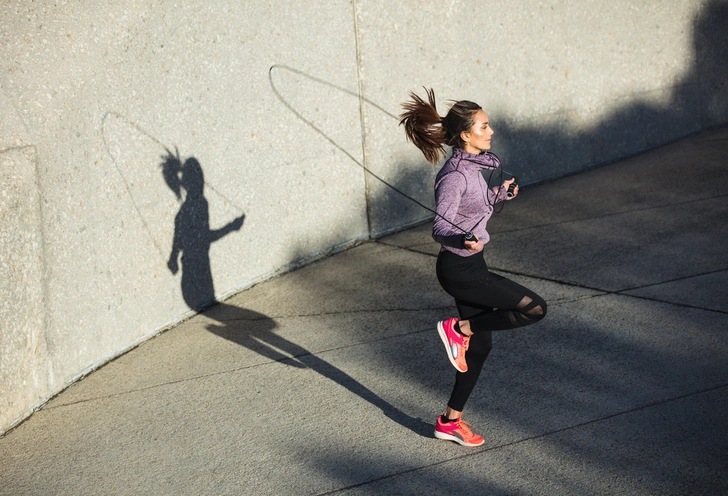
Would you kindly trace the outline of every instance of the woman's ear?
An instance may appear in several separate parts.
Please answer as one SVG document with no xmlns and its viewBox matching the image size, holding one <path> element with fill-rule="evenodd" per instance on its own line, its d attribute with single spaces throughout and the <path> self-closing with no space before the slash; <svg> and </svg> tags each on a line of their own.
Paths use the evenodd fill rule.
<svg viewBox="0 0 728 496">
<path fill-rule="evenodd" d="M 468 143 L 470 138 L 470 132 L 468 131 L 462 131 L 460 134 L 460 138 L 463 143 Z"/>
</svg>

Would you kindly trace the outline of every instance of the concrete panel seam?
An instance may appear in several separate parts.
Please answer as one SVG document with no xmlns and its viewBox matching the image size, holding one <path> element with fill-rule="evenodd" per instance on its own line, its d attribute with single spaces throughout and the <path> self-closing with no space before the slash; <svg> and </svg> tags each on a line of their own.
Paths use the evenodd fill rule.
<svg viewBox="0 0 728 496">
<path fill-rule="evenodd" d="M 366 135 L 364 118 L 363 99 L 363 84 L 361 70 L 361 62 L 360 35 L 358 25 L 358 19 L 357 0 L 352 0 L 352 9 L 355 47 L 355 56 L 357 79 L 357 84 L 359 107 L 362 159 L 362 163 L 367 171 Z M 363 175 L 367 225 L 367 231 L 371 234 L 372 227 L 369 198 L 367 185 L 369 180 L 365 171 Z"/>
<path fill-rule="evenodd" d="M 715 270 L 664 281 L 652 284 L 641 286 L 612 290 L 589 286 L 581 283 L 572 282 L 505 269 L 493 265 L 492 270 L 499 273 L 515 275 L 577 288 L 590 290 L 599 292 L 599 294 L 591 295 L 586 298 L 609 296 L 619 296 L 640 299 L 669 305 L 722 314 L 728 314 L 727 311 L 711 309 L 698 306 L 675 302 L 662 299 L 627 293 L 628 291 L 632 291 L 646 287 L 654 286 L 720 272 L 728 271 L 728 267 Z"/>
<path fill-rule="evenodd" d="M 629 290 L 622 290 L 612 293 L 616 295 L 639 299 L 683 308 L 687 308 L 726 315 L 728 315 L 728 311 L 714 309 L 683 303 L 657 298 L 633 294 L 624 293 Z"/>
<path fill-rule="evenodd" d="M 519 227 L 510 229 L 501 230 L 494 234 L 499 235 L 538 229 L 581 222 L 585 222 L 612 217 L 616 217 L 628 214 L 666 208 L 670 207 L 683 206 L 716 199 L 725 198 L 728 194 L 724 194 L 681 201 L 664 203 L 646 207 L 623 210 L 597 215 L 574 219 L 544 223 L 536 226 Z"/>
<path fill-rule="evenodd" d="M 50 309 L 48 303 L 50 299 L 49 272 L 47 239 L 46 227 L 43 203 L 45 197 L 41 183 L 37 149 L 33 144 L 34 152 L 35 182 L 38 193 L 38 209 L 41 250 L 41 287 L 43 300 L 42 304 L 43 312 L 42 334 L 45 342 L 46 350 L 49 350 L 48 335 L 48 331 L 51 320 Z M 48 383 L 51 389 L 54 389 L 55 379 L 53 359 L 50 353 L 48 353 Z"/>
<path fill-rule="evenodd" d="M 37 201 L 34 205 L 37 217 L 37 231 L 39 235 L 40 259 L 40 287 L 41 293 L 40 312 L 41 316 L 40 329 L 40 337 L 43 347 L 46 351 L 46 378 L 48 390 L 54 390 L 53 385 L 55 381 L 52 358 L 48 351 L 48 323 L 50 322 L 48 302 L 49 298 L 48 275 L 46 237 L 42 203 L 44 197 L 40 182 L 40 174 L 38 160 L 38 150 L 36 145 L 8 146 L 0 149 L 0 154 L 15 151 L 32 150 L 33 182 L 37 192 Z M 4 435 L 7 431 L 16 426 L 31 415 L 39 408 L 37 404 L 23 411 L 7 425 L 0 425 L 0 437 Z"/>
<path fill-rule="evenodd" d="M 366 154 L 364 146 L 362 150 L 362 158 L 361 162 L 342 146 L 331 138 L 325 132 L 304 116 L 284 98 L 275 85 L 273 74 L 274 70 L 286 70 L 302 76 L 311 80 L 330 87 L 355 97 L 359 100 L 360 118 L 363 127 L 363 103 L 371 105 L 393 119 L 398 120 L 398 117 L 388 111 L 373 101 L 366 98 L 362 94 L 351 91 L 286 65 L 276 64 L 269 68 L 269 82 L 276 97 L 298 118 L 332 145 L 343 153 L 356 164 L 363 169 L 365 178 L 372 176 L 377 180 L 413 202 L 420 203 L 390 184 L 368 168 L 366 164 Z M 367 179 L 364 180 L 367 223 L 367 230 L 371 239 L 375 239 L 420 223 L 428 218 L 420 219 L 394 228 L 382 231 L 372 232 L 371 219 Z M 425 206 L 420 204 L 424 208 L 430 210 Z"/>
<path fill-rule="evenodd" d="M 7 102 L 11 105 L 14 112 L 17 117 L 22 124 L 28 136 L 32 136 L 31 130 L 27 123 L 22 114 L 18 109 L 16 104 L 17 98 L 7 98 L 7 94 L 4 89 L 7 88 L 7 84 L 0 82 L 0 86 L 1 84 L 3 89 L 3 94 L 5 95 Z M 0 151 L 4 151 L 5 149 L 0 150 Z M 27 145 L 30 146 L 35 146 L 33 145 Z M 3 70 L 3 75 L 5 74 Z"/>
</svg>

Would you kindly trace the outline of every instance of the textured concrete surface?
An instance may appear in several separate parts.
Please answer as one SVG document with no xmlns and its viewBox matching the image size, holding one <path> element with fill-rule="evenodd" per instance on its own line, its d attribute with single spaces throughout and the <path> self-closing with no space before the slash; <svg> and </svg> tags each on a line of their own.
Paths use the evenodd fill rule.
<svg viewBox="0 0 728 496">
<path fill-rule="evenodd" d="M 44 282 L 46 288 L 44 334 L 54 375 L 27 362 L 23 354 L 3 358 L 4 374 L 15 375 L 29 368 L 44 378 L 38 389 L 21 392 L 45 400 L 86 371 L 191 312 L 189 303 L 230 293 L 302 259 L 368 234 L 363 172 L 293 116 L 274 93 L 267 73 L 274 63 L 301 67 L 339 86 L 357 90 L 356 54 L 350 1 L 307 3 L 305 10 L 261 2 L 173 2 L 120 1 L 108 2 L 5 2 L 0 6 L 1 102 L 0 148 L 34 146 L 43 223 L 36 226 L 46 240 Z M 168 267 L 175 231 L 175 218 L 187 201 L 188 190 L 182 185 L 180 198 L 164 180 L 159 166 L 167 152 L 179 151 L 181 162 L 195 158 L 204 172 L 204 202 L 187 203 L 195 213 L 193 222 L 179 229 L 212 275 L 185 295 L 182 289 L 183 259 L 175 275 Z M 275 82 L 281 95 L 305 111 L 319 107 L 335 137 L 361 159 L 358 100 L 326 87 L 313 88 L 284 73 Z M 202 241 L 244 214 L 243 226 L 211 242 Z M 32 410 L 3 411 L 0 431 Z M 12 392 L 32 387 L 29 373 L 7 385 Z M 15 291 L 2 280 L 3 293 Z"/>
<path fill-rule="evenodd" d="M 427 224 L 357 247 L 252 287 L 132 350 L 69 388 L 0 440 L 0 495 L 169 494 L 391 494 L 716 495 L 728 492 L 728 368 L 726 364 L 728 321 L 728 259 L 714 248 L 726 245 L 728 128 L 723 128 L 617 163 L 527 189 L 488 225 L 493 235 L 485 256 L 493 268 L 542 294 L 550 306 L 544 321 L 520 330 L 498 332 L 483 374 L 464 415 L 487 440 L 482 448 L 464 448 L 432 437 L 433 422 L 445 405 L 454 377 L 433 324 L 455 312 L 453 302 L 440 288 L 433 273 L 437 249 Z"/>
<path fill-rule="evenodd" d="M 296 6 L 259 1 L 174 2 L 133 0 L 58 2 L 1 2 L 0 8 L 0 152 L 32 148 L 37 177 L 36 231 L 44 241 L 40 270 L 43 319 L 33 324 L 40 333 L 12 338 L 46 343 L 38 361 L 15 344 L 0 362 L 3 392 L 37 401 L 16 403 L 0 412 L 0 432 L 6 429 L 77 378 L 188 315 L 194 309 L 332 250 L 415 223 L 429 214 L 363 172 L 361 165 L 429 205 L 434 170 L 405 139 L 396 117 L 408 91 L 433 86 L 444 114 L 447 100 L 465 98 L 480 102 L 492 117 L 497 151 L 526 184 L 632 154 L 728 121 L 726 30 L 728 2 L 716 0 L 638 4 L 625 0 L 574 2 L 494 1 L 486 5 L 462 1 L 312 1 Z M 179 167 L 159 168 L 169 152 L 179 155 Z M 24 328 L 23 316 L 11 312 L 11 329 Z M 0 281 L 3 294 L 16 291 L 10 278 Z M 11 240 L 25 232 L 4 225 Z M 9 270 L 17 274 L 26 268 L 15 264 Z"/>
<path fill-rule="evenodd" d="M 31 146 L 6 150 L 0 153 L 0 270 L 3 291 L 0 300 L 0 426 L 8 425 L 17 413 L 30 410 L 44 400 L 43 395 L 48 389 L 50 370 L 44 330 L 43 243 L 41 227 L 35 151 Z"/>
</svg>

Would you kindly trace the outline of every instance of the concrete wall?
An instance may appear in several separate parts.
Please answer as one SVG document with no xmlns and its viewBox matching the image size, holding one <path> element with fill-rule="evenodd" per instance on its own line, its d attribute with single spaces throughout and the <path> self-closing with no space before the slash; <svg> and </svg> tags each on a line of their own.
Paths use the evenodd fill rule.
<svg viewBox="0 0 728 496">
<path fill-rule="evenodd" d="M 434 172 L 397 126 L 400 101 L 423 85 L 434 87 L 444 114 L 446 99 L 471 99 L 484 105 L 496 130 L 494 149 L 524 184 L 553 177 L 643 150 L 728 121 L 726 54 L 726 2 L 531 1 L 312 1 L 301 4 L 257 1 L 12 1 L 0 3 L 0 212 L 2 223 L 0 242 L 0 433 L 81 375 L 188 314 L 195 308 L 331 249 L 416 222 L 429 214 L 391 191 L 358 167 L 362 165 L 429 205 Z"/>
</svg>

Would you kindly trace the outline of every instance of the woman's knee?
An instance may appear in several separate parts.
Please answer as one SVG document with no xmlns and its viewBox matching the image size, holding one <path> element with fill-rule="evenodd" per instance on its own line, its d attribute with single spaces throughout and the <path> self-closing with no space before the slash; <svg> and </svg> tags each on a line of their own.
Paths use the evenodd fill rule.
<svg viewBox="0 0 728 496">
<path fill-rule="evenodd" d="M 544 299 L 534 293 L 524 297 L 518 307 L 518 311 L 520 314 L 520 318 L 526 320 L 521 324 L 525 325 L 539 321 L 547 314 L 547 305 Z"/>
<path fill-rule="evenodd" d="M 539 296 L 533 299 L 536 305 L 529 314 L 529 316 L 536 321 L 538 321 L 542 319 L 546 316 L 547 312 L 547 305 L 546 301 Z"/>
</svg>

